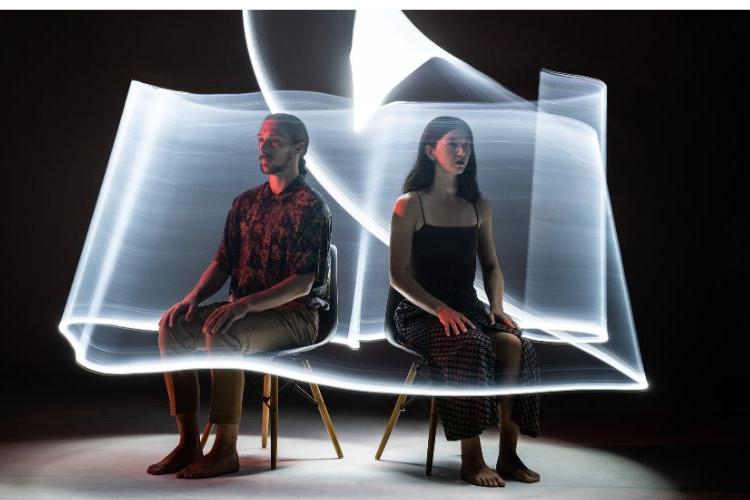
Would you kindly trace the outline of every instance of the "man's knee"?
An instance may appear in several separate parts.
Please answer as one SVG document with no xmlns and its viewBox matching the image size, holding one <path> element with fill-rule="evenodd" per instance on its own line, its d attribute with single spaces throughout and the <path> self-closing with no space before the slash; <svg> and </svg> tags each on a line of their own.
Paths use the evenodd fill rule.
<svg viewBox="0 0 750 500">
<path fill-rule="evenodd" d="M 178 320 L 171 326 L 163 322 L 159 327 L 158 344 L 161 356 L 182 352 L 195 350 L 199 340 L 200 332 L 196 335 L 195 326 Z"/>
</svg>

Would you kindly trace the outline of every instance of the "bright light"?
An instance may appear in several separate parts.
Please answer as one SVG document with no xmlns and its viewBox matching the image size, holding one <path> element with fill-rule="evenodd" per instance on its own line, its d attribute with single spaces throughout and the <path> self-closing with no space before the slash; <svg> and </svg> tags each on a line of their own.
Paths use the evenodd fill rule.
<svg viewBox="0 0 750 500">
<path fill-rule="evenodd" d="M 199 95 L 177 92 L 133 82 L 60 329 L 74 348 L 80 365 L 105 373 L 135 373 L 199 367 L 232 367 L 265 372 L 347 389 L 393 393 L 403 392 L 403 372 L 394 372 L 386 360 L 364 358 L 368 342 L 384 341 L 382 326 L 388 280 L 389 216 L 425 124 L 436 115 L 457 115 L 467 120 L 474 132 L 481 190 L 493 208 L 494 236 L 506 279 L 505 309 L 525 328 L 525 337 L 549 344 L 559 351 L 558 365 L 541 365 L 543 385 L 532 387 L 450 388 L 418 381 L 408 392 L 414 394 L 496 394 L 594 389 L 642 389 L 647 387 L 631 313 L 605 177 L 606 86 L 597 80 L 543 71 L 538 103 L 529 103 L 436 46 L 414 28 L 401 13 L 357 13 L 350 59 L 354 84 L 353 99 L 308 91 L 282 91 L 274 88 L 276 61 L 265 59 L 270 52 L 263 49 L 278 30 L 256 31 L 252 12 L 243 18 L 248 49 L 261 94 Z M 257 167 L 257 150 L 252 138 L 268 111 L 300 115 L 311 133 L 308 182 L 326 198 L 334 215 L 333 242 L 339 249 L 339 328 L 334 343 L 360 349 L 343 351 L 337 346 L 309 351 L 297 359 L 262 357 L 208 358 L 201 354 L 166 361 L 159 358 L 155 337 L 159 315 L 191 288 L 218 245 L 225 215 L 233 196 L 266 180 Z M 380 103 L 406 78 L 419 78 L 436 56 L 449 64 L 440 73 L 456 89 L 467 89 L 464 101 Z M 474 282 L 480 299 L 487 302 L 479 275 Z M 311 361 L 314 374 L 305 373 L 300 360 Z M 377 71 L 378 79 L 367 79 L 367 71 Z M 409 50 L 395 50 L 410 40 Z M 351 124 L 367 125 L 356 133 Z M 416 83 L 429 88 L 430 80 Z"/>
</svg>

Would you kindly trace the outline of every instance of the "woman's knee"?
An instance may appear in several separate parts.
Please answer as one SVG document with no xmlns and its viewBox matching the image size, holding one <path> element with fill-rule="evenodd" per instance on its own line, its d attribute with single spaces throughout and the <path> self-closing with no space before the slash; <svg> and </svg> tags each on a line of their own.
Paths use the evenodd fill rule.
<svg viewBox="0 0 750 500">
<path fill-rule="evenodd" d="M 522 348 L 521 339 L 516 335 L 509 333 L 499 333 L 492 335 L 492 344 L 496 354 L 500 357 L 505 358 L 509 358 L 520 357 Z"/>
</svg>

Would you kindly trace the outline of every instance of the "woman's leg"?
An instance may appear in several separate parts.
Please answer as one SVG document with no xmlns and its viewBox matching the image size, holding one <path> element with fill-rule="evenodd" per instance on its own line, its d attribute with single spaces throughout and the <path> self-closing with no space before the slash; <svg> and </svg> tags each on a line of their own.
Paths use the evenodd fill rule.
<svg viewBox="0 0 750 500">
<path fill-rule="evenodd" d="M 519 433 L 518 425 L 512 419 L 513 397 L 508 395 L 500 398 L 499 406 L 500 414 L 500 432 L 499 455 L 496 470 L 503 475 L 512 477 L 520 481 L 529 483 L 539 481 L 540 475 L 536 472 L 526 467 L 517 455 L 517 445 Z M 503 370 L 500 376 L 500 381 L 507 386 L 517 383 L 520 370 L 522 346 L 520 338 L 510 333 L 497 333 L 492 337 L 496 358 L 503 364 Z"/>
<path fill-rule="evenodd" d="M 473 484 L 486 487 L 500 487 L 505 486 L 505 483 L 499 474 L 488 467 L 483 458 L 481 447 L 480 437 L 478 435 L 474 437 L 461 440 L 461 450 L 462 460 L 460 474 L 462 479 Z"/>
</svg>

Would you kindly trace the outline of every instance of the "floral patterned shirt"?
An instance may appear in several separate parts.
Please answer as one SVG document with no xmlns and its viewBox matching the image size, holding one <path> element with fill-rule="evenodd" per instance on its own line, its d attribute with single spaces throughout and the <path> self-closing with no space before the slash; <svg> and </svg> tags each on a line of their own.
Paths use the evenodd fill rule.
<svg viewBox="0 0 750 500">
<path fill-rule="evenodd" d="M 229 300 L 231 301 L 268 288 L 294 274 L 315 273 L 315 279 L 309 294 L 296 300 L 313 309 L 329 309 L 331 215 L 330 210 L 322 197 L 305 183 L 303 176 L 299 176 L 277 195 L 272 192 L 268 182 L 249 190 L 235 198 L 226 219 L 223 239 L 214 258 L 231 275 Z"/>
</svg>

